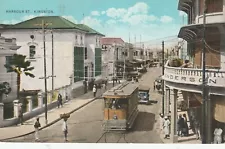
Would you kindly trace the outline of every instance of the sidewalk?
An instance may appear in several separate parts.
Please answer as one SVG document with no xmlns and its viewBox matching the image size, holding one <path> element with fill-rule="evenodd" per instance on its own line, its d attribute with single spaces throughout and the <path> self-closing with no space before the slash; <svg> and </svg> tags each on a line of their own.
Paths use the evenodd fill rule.
<svg viewBox="0 0 225 149">
<path fill-rule="evenodd" d="M 43 129 L 52 125 L 57 122 L 61 120 L 60 118 L 60 114 L 66 113 L 70 113 L 70 114 L 76 111 L 90 103 L 96 99 L 97 98 L 93 98 L 93 94 L 91 91 L 81 96 L 68 101 L 69 102 L 64 103 L 63 107 L 58 108 L 54 108 L 53 110 L 48 111 L 48 123 L 49 124 L 45 125 L 45 113 L 42 114 L 38 116 L 42 127 L 39 129 Z M 5 141 L 3 140 L 11 139 L 16 137 L 23 136 L 30 134 L 34 132 L 34 128 L 33 126 L 36 119 L 36 118 L 37 117 L 33 118 L 24 122 L 24 125 L 20 125 L 8 127 L 0 128 L 0 141 Z M 97 97 L 101 95 L 102 92 L 100 90 L 98 91 L 97 92 Z M 112 87 L 112 86 L 110 83 L 108 86 L 108 89 Z"/>
</svg>

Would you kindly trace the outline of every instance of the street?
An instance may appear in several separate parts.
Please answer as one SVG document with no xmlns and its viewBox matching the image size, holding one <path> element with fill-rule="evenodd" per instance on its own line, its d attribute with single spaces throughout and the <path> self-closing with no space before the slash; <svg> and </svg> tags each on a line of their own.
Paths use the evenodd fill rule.
<svg viewBox="0 0 225 149">
<path fill-rule="evenodd" d="M 155 101 L 159 101 L 149 105 L 139 105 L 139 113 L 135 123 L 134 127 L 131 131 L 123 133 L 121 132 L 112 132 L 106 133 L 102 130 L 103 108 L 103 99 L 98 99 L 92 103 L 77 111 L 72 114 L 68 121 L 68 137 L 69 143 L 162 143 L 160 137 L 154 129 L 154 125 L 156 121 L 156 115 L 159 114 L 161 95 L 153 91 L 153 82 L 155 78 L 161 74 L 161 68 L 154 67 L 147 70 L 149 71 L 139 80 L 139 84 L 147 85 L 151 87 L 151 91 L 150 98 Z M 62 125 L 62 121 L 61 121 L 45 129 L 40 131 L 40 138 L 39 136 L 41 142 L 46 142 L 53 143 L 60 142 L 58 143 L 64 142 L 63 138 Z M 27 136 L 13 140 L 9 140 L 9 142 L 34 142 L 34 134 L 32 134 Z"/>
</svg>

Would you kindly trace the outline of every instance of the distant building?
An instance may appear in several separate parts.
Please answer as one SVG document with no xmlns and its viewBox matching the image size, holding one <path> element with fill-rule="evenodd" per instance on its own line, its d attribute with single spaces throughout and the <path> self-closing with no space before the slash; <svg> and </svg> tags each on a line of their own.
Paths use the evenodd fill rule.
<svg viewBox="0 0 225 149">
<path fill-rule="evenodd" d="M 46 34 L 45 39 L 46 45 L 47 73 L 47 77 L 52 75 L 52 57 L 54 60 L 54 75 L 56 76 L 54 79 L 54 89 L 60 88 L 77 82 L 82 82 L 85 78 L 89 80 L 89 79 L 93 78 L 97 79 L 101 78 L 101 45 L 100 40 L 104 35 L 87 26 L 83 24 L 75 24 L 66 19 L 62 17 L 56 16 L 43 16 L 39 17 L 36 17 L 32 19 L 24 21 L 14 25 L 7 25 L 0 28 L 0 33 L 4 36 L 10 38 L 15 37 L 17 40 L 17 44 L 22 47 L 18 51 L 19 54 L 27 55 L 27 58 L 35 68 L 33 71 L 36 77 L 34 78 L 26 77 L 22 76 L 21 81 L 21 89 L 28 90 L 44 90 L 44 80 L 39 78 L 44 77 L 44 66 L 43 61 L 44 57 L 43 42 L 43 36 L 41 24 L 43 19 L 47 23 L 51 23 L 46 28 Z M 52 89 L 52 80 L 51 78 L 47 80 L 47 89 L 50 90 Z M 51 29 L 53 32 L 53 39 L 54 59 L 52 56 L 52 38 Z M 33 38 L 30 37 L 33 35 Z"/>
</svg>

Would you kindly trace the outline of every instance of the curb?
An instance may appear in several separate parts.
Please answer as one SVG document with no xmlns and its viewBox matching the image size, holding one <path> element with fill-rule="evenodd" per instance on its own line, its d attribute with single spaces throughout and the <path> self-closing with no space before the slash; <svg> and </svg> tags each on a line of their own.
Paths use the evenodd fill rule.
<svg viewBox="0 0 225 149">
<path fill-rule="evenodd" d="M 96 97 L 86 103 L 75 109 L 67 113 L 71 114 L 82 108 L 87 105 L 91 103 L 100 97 Z M 18 138 L 26 136 L 31 134 L 35 132 L 36 131 L 31 131 L 31 132 L 23 134 L 24 135 L 20 135 L 8 138 L 2 139 L 1 138 L 0 142 L 4 141 Z M 54 124 L 62 119 L 63 118 L 57 118 L 57 119 L 44 126 L 39 129 L 40 130 L 42 130 Z"/>
</svg>

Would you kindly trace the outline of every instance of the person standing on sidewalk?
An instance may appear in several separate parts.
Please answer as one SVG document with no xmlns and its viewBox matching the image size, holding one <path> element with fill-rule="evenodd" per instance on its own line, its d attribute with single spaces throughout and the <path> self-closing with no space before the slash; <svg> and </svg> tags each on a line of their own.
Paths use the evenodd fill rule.
<svg viewBox="0 0 225 149">
<path fill-rule="evenodd" d="M 214 131 L 214 144 L 221 144 L 222 142 L 222 133 L 223 131 L 220 127 L 218 123 L 217 126 Z"/>
<path fill-rule="evenodd" d="M 67 142 L 68 140 L 67 139 L 68 131 L 67 118 L 64 118 L 63 125 L 62 124 L 62 129 L 64 136 L 64 141 Z"/>
<path fill-rule="evenodd" d="M 193 122 L 194 132 L 196 136 L 197 141 L 200 137 L 200 124 L 199 123 L 195 118 Z"/>
<path fill-rule="evenodd" d="M 96 96 L 97 89 L 95 84 L 93 87 L 93 94 L 95 98 Z"/>
<path fill-rule="evenodd" d="M 58 99 L 58 109 L 61 105 L 62 108 L 62 96 L 59 92 Z"/>
<path fill-rule="evenodd" d="M 165 116 L 165 120 L 163 126 L 165 135 L 164 139 L 168 139 L 169 135 L 170 136 L 169 132 L 170 134 L 170 121 L 167 116 Z"/>
<path fill-rule="evenodd" d="M 183 133 L 182 129 L 184 128 L 185 124 L 184 117 L 183 119 L 181 114 L 180 114 L 178 119 L 177 126 L 177 130 L 178 136 L 182 136 L 183 135 L 182 131 Z"/>
<path fill-rule="evenodd" d="M 164 123 L 164 117 L 162 113 L 160 113 L 160 132 L 162 132 Z"/>
<path fill-rule="evenodd" d="M 39 141 L 39 127 L 41 127 L 41 125 L 39 121 L 39 119 L 37 116 L 35 123 L 34 122 L 35 134 L 35 141 Z"/>
</svg>

